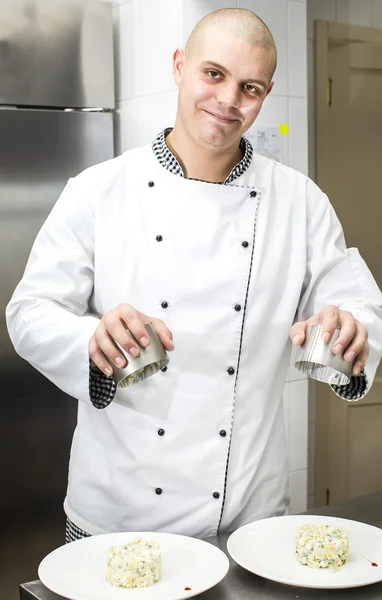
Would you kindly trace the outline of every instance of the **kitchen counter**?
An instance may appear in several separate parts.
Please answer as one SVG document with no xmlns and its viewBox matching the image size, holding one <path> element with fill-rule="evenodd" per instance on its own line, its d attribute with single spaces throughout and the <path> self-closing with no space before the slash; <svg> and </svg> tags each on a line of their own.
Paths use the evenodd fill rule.
<svg viewBox="0 0 382 600">
<path fill-rule="evenodd" d="M 323 599 L 341 599 L 382 600 L 382 582 L 368 586 L 341 590 L 319 590 L 289 586 L 272 582 L 250 573 L 239 566 L 230 559 L 230 570 L 222 582 L 210 590 L 196 597 L 202 600 L 262 600 L 296 599 L 300 600 Z M 382 528 L 382 492 L 372 494 L 344 502 L 311 510 L 303 514 L 315 514 L 346 518 L 374 525 Z M 61 597 L 51 592 L 38 580 L 20 585 L 20 600 L 60 600 Z M 226 545 L 229 534 L 222 534 L 214 538 L 207 539 L 209 542 L 220 548 L 226 553 Z"/>
</svg>

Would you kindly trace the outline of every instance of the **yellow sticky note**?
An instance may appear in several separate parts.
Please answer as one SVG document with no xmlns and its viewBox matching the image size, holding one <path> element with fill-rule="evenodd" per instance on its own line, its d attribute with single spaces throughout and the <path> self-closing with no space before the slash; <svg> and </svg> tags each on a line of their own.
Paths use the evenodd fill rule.
<svg viewBox="0 0 382 600">
<path fill-rule="evenodd" d="M 279 133 L 282 134 L 287 134 L 289 133 L 289 129 L 288 124 L 280 124 L 279 127 Z"/>
</svg>

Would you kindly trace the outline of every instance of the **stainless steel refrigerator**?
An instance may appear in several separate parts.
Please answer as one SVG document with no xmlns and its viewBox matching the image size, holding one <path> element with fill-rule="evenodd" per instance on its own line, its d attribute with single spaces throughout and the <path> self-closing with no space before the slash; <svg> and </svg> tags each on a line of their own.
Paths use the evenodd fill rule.
<svg viewBox="0 0 382 600">
<path fill-rule="evenodd" d="M 32 510 L 61 507 L 66 489 L 70 442 L 76 420 L 77 402 L 61 392 L 15 353 L 6 330 L 4 310 L 23 272 L 34 238 L 64 187 L 68 179 L 90 166 L 113 157 L 113 124 L 114 90 L 112 8 L 109 2 L 81 0 L 0 0 L 0 407 L 0 517 Z"/>
</svg>

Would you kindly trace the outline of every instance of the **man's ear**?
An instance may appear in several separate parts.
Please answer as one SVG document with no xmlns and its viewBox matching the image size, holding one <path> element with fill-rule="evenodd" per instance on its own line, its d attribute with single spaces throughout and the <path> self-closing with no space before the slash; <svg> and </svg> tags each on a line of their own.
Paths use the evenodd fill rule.
<svg viewBox="0 0 382 600">
<path fill-rule="evenodd" d="M 266 96 L 268 96 L 272 90 L 274 86 L 274 81 L 272 81 L 269 85 L 269 86 L 266 92 Z"/>
<path fill-rule="evenodd" d="M 173 55 L 173 67 L 172 69 L 174 81 L 177 86 L 179 86 L 182 76 L 185 60 L 185 53 L 183 49 L 177 48 Z"/>
</svg>

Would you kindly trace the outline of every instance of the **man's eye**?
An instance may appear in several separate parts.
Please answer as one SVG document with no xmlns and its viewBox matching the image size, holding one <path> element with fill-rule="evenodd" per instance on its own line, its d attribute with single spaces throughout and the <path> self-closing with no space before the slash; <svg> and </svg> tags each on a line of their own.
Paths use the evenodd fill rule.
<svg viewBox="0 0 382 600">
<path fill-rule="evenodd" d="M 208 74 L 212 77 L 210 78 L 216 79 L 218 78 L 220 74 L 217 71 L 211 70 L 207 72 L 209 73 Z"/>
<path fill-rule="evenodd" d="M 252 93 L 259 93 L 259 90 L 257 88 L 250 84 L 245 84 L 245 88 L 248 89 L 246 90 Z"/>
</svg>

